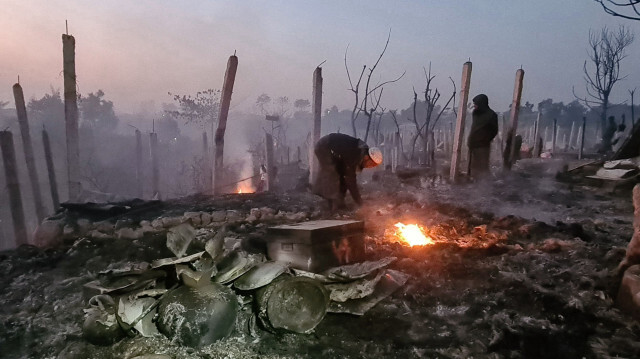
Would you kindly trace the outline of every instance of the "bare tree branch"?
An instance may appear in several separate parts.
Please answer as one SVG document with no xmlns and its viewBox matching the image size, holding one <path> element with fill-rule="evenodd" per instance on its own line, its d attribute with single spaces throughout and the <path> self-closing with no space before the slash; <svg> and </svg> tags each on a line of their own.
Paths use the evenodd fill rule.
<svg viewBox="0 0 640 359">
<path fill-rule="evenodd" d="M 611 0 L 593 0 L 601 5 L 603 9 L 606 13 L 614 16 L 632 20 L 640 20 L 640 0 L 615 1 Z"/>
<path fill-rule="evenodd" d="M 627 56 L 625 50 L 634 40 L 634 35 L 629 29 L 624 26 L 620 26 L 616 31 L 612 31 L 605 27 L 598 32 L 591 30 L 589 32 L 588 60 L 584 62 L 583 67 L 586 95 L 582 97 L 577 95 L 573 89 L 574 97 L 591 109 L 599 108 L 600 112 L 600 125 L 603 130 L 606 125 L 607 110 L 610 106 L 610 95 L 615 84 L 625 78 L 620 72 L 620 65 L 622 60 Z M 601 131 L 604 147 L 607 147 L 606 131 Z M 623 4 L 621 3 L 616 3 L 608 1 L 613 4 Z M 591 64 L 591 68 L 587 65 Z"/>
<path fill-rule="evenodd" d="M 384 81 L 372 86 L 372 77 L 387 49 L 390 41 L 391 29 L 389 33 L 383 49 L 377 59 L 373 66 L 368 68 L 364 65 L 357 82 L 354 84 L 349 71 L 347 61 L 347 56 L 348 46 L 346 51 L 344 60 L 351 91 L 354 95 L 354 105 L 352 109 L 351 123 L 353 135 L 357 136 L 356 122 L 358 115 L 362 112 L 367 116 L 367 123 L 364 141 L 367 141 L 371 123 L 373 116 L 379 109 L 383 91 L 383 86 L 390 83 L 396 82 L 404 76 L 405 72 L 397 78 L 389 81 Z M 365 71 L 367 71 L 367 78 L 364 87 L 364 93 L 360 92 L 362 81 Z M 362 99 L 359 98 L 362 94 Z"/>
</svg>

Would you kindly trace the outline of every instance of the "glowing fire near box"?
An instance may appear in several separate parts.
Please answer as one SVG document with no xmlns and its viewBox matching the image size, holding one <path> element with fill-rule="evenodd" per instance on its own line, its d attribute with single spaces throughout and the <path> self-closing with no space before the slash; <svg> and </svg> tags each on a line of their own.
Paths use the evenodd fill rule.
<svg viewBox="0 0 640 359">
<path fill-rule="evenodd" d="M 320 272 L 331 267 L 358 262 L 364 260 L 364 222 L 351 220 L 318 220 L 289 225 L 274 226 L 268 229 L 267 252 L 270 259 L 281 261 L 290 262 L 292 267 L 313 272 Z"/>
</svg>

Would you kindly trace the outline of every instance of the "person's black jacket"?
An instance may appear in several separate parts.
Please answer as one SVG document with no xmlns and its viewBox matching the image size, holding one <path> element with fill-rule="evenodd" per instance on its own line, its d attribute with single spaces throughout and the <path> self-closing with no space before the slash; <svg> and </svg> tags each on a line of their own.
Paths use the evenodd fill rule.
<svg viewBox="0 0 640 359">
<path fill-rule="evenodd" d="M 472 114 L 472 123 L 468 139 L 468 146 L 470 149 L 489 146 L 491 142 L 498 132 L 498 123 L 497 114 L 488 106 L 488 99 L 486 95 L 481 94 L 473 98 L 473 103 L 477 105 Z"/>
<path fill-rule="evenodd" d="M 341 187 L 349 191 L 355 202 L 361 204 L 361 198 L 357 184 L 356 175 L 361 169 L 362 161 L 364 157 L 368 152 L 368 145 L 359 139 L 345 134 L 333 133 L 323 137 L 316 143 L 315 152 L 321 167 L 332 166 L 340 177 Z M 321 171 L 320 176 L 325 175 Z"/>
</svg>

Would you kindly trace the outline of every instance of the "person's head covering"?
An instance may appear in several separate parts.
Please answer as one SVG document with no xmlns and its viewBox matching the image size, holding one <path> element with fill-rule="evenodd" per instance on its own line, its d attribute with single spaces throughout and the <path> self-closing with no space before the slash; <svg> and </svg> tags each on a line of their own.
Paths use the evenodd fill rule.
<svg viewBox="0 0 640 359">
<path fill-rule="evenodd" d="M 368 154 L 372 161 L 376 163 L 376 165 L 380 165 L 383 161 L 383 157 L 382 153 L 380 149 L 376 147 L 370 147 L 368 151 Z"/>
<path fill-rule="evenodd" d="M 488 97 L 484 94 L 480 94 L 476 96 L 475 96 L 472 101 L 479 109 L 485 109 L 489 107 L 488 101 Z"/>
</svg>

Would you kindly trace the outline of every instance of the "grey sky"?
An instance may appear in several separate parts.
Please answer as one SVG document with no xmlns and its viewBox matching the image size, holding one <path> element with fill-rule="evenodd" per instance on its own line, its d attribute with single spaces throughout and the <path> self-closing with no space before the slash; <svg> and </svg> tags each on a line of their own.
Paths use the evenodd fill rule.
<svg viewBox="0 0 640 359">
<path fill-rule="evenodd" d="M 291 101 L 300 98 L 310 99 L 312 74 L 315 67 L 323 61 L 324 92 L 323 107 L 337 106 L 342 109 L 352 106 L 344 64 L 345 48 L 349 45 L 348 62 L 353 73 L 358 72 L 362 65 L 375 63 L 391 28 L 391 42 L 377 72 L 377 80 L 388 80 L 406 71 L 403 80 L 385 87 L 382 106 L 388 109 L 408 107 L 412 99 L 412 87 L 421 92 L 424 85 L 424 68 L 430 63 L 440 91 L 447 94 L 452 91 L 449 76 L 459 85 L 463 63 L 470 58 L 473 64 L 471 96 L 484 91 L 495 109 L 505 110 L 511 100 L 516 70 L 522 66 L 525 71 L 523 101 L 536 103 L 545 98 L 568 102 L 573 100 L 571 88 L 584 92 L 582 65 L 585 59 L 589 29 L 624 24 L 640 36 L 640 22 L 626 21 L 606 14 L 592 0 L 446 0 L 345 1 L 341 0 L 196 1 L 140 0 L 132 1 L 114 1 L 4 0 L 0 25 L 0 100 L 13 102 L 11 87 L 19 75 L 27 97 L 40 97 L 53 88 L 62 88 L 62 52 L 61 35 L 65 30 L 65 19 L 69 21 L 69 33 L 75 36 L 77 47 L 76 62 L 80 92 L 85 94 L 102 88 L 119 111 L 136 112 L 145 107 L 159 109 L 162 102 L 172 102 L 167 92 L 185 94 L 208 88 L 221 88 L 228 57 L 237 51 L 239 65 L 232 105 L 235 109 L 252 110 L 258 94 L 266 93 L 273 97 L 288 96 Z M 629 77 L 618 86 L 613 97 L 614 102 L 627 100 L 629 90 L 639 85 L 640 38 L 629 49 L 621 71 Z"/>
</svg>

